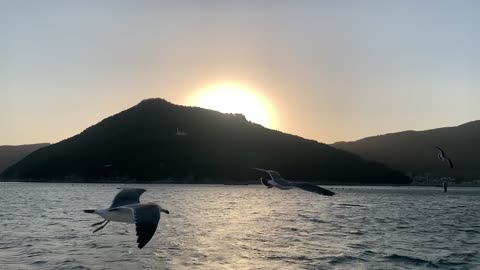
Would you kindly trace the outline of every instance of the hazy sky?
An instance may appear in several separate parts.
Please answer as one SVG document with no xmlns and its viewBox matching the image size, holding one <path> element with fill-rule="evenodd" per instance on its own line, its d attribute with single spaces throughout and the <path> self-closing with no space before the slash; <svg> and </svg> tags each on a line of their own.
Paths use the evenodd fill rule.
<svg viewBox="0 0 480 270">
<path fill-rule="evenodd" d="M 480 118 L 480 15 L 480 1 L 193 1 L 61 1 L 13 1 L 0 1 L 0 145 L 58 141 L 76 134 L 106 117 L 132 106 L 146 98 L 161 97 L 178 104 L 184 104 L 200 88 L 223 81 L 237 82 L 247 85 L 269 100 L 274 108 L 279 130 L 327 143 L 408 129 L 425 129 L 455 125 Z"/>
</svg>

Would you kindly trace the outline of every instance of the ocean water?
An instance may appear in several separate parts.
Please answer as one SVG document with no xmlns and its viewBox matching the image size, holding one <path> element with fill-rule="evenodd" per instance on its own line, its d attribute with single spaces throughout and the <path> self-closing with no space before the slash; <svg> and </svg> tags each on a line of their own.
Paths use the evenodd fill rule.
<svg viewBox="0 0 480 270">
<path fill-rule="evenodd" d="M 83 213 L 82 209 L 107 207 L 122 185 L 110 184 L 54 184 L 32 183 L 0 183 L 0 270 L 19 269 L 480 269 L 480 188 L 450 188 L 448 194 L 436 187 L 329 187 L 339 195 L 327 197 L 297 190 L 266 189 L 260 186 L 188 185 L 134 185 L 148 190 L 142 197 L 143 202 L 154 201 L 170 211 L 170 215 L 163 214 L 156 234 L 144 249 L 137 249 L 134 224 L 109 223 L 103 230 L 93 234 L 90 225 L 101 220 L 95 215 Z"/>
</svg>

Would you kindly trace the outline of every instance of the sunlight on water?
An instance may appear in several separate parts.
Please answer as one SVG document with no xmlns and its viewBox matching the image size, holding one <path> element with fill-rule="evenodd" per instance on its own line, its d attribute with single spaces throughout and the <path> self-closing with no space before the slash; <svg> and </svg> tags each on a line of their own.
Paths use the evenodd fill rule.
<svg viewBox="0 0 480 270">
<path fill-rule="evenodd" d="M 150 243 L 142 250 L 136 248 L 135 228 L 132 224 L 110 224 L 103 230 L 93 235 L 91 224 L 100 220 L 97 216 L 82 213 L 81 209 L 107 207 L 121 185 L 77 184 L 0 183 L 0 218 L 1 222 L 0 241 L 0 269 L 410 269 L 414 268 L 463 269 L 480 269 L 480 188 L 452 188 L 446 194 L 438 188 L 392 187 L 333 187 L 338 196 L 326 197 L 295 190 L 283 191 L 256 186 L 186 185 L 135 185 L 149 189 L 141 200 L 157 202 L 170 211 L 170 215 L 162 215 L 158 231 Z"/>
</svg>

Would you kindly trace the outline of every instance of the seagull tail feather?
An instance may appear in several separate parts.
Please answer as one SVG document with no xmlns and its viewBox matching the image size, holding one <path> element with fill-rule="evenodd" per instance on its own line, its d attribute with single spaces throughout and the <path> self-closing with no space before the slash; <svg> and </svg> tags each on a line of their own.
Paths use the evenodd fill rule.
<svg viewBox="0 0 480 270">
<path fill-rule="evenodd" d="M 95 213 L 96 210 L 88 209 L 89 210 L 84 210 L 85 213 Z"/>
</svg>

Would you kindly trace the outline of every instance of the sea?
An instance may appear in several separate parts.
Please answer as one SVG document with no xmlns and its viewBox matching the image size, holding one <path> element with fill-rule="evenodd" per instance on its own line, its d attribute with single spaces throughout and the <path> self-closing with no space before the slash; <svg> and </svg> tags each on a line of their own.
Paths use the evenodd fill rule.
<svg viewBox="0 0 480 270">
<path fill-rule="evenodd" d="M 43 269 L 392 269 L 480 269 L 480 187 L 450 187 L 446 194 L 441 187 L 335 186 L 324 186 L 337 193 L 330 198 L 299 190 L 268 189 L 259 185 L 194 185 L 128 184 L 14 183 L 0 183 L 0 270 Z M 170 211 L 169 215 L 162 213 L 158 229 L 152 240 L 142 249 L 137 249 L 135 225 L 112 222 L 96 234 L 91 224 L 102 220 L 97 215 L 84 213 L 82 209 L 107 208 L 120 187 L 141 187 L 148 190 L 140 199 L 144 202 L 155 202 Z"/>
</svg>

